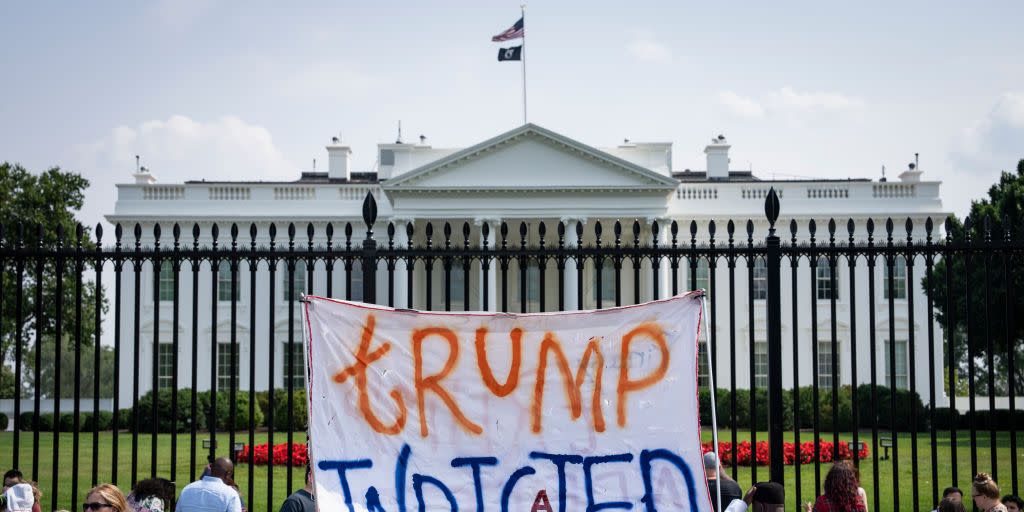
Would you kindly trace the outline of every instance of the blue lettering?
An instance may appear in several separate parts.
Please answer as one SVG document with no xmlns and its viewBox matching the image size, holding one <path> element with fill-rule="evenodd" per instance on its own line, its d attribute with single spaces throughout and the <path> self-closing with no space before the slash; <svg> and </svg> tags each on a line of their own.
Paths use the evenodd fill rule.
<svg viewBox="0 0 1024 512">
<path fill-rule="evenodd" d="M 433 477 L 419 474 L 413 474 L 413 487 L 419 503 L 419 512 L 426 512 L 426 504 L 423 496 L 422 487 L 424 483 L 432 485 L 443 493 L 450 505 L 452 512 L 458 512 L 458 505 L 454 496 L 450 489 L 439 480 Z"/>
<path fill-rule="evenodd" d="M 406 512 L 405 495 L 405 482 L 409 460 L 411 456 L 411 449 L 408 444 L 404 444 L 397 461 L 395 472 L 395 478 L 396 496 L 398 512 Z"/>
<path fill-rule="evenodd" d="M 484 506 L 482 486 L 480 474 L 480 467 L 485 465 L 488 466 L 494 466 L 498 464 L 497 458 L 493 457 L 466 457 L 462 458 L 456 458 L 451 461 L 451 467 L 456 468 L 470 466 L 472 470 L 477 507 L 477 512 L 484 512 Z"/>
<path fill-rule="evenodd" d="M 509 478 L 503 488 L 501 499 L 501 512 L 508 512 L 508 504 L 510 496 L 515 486 L 520 479 L 526 476 L 535 474 L 536 472 L 531 466 L 525 466 L 516 470 Z"/>
<path fill-rule="evenodd" d="M 645 493 L 641 501 L 646 504 L 646 512 L 657 512 L 653 490 L 651 471 L 651 463 L 655 460 L 665 460 L 674 465 L 681 473 L 685 482 L 687 495 L 691 511 L 698 511 L 695 482 L 691 470 L 682 458 L 667 449 L 643 450 L 640 456 L 640 464 Z"/>
<path fill-rule="evenodd" d="M 335 470 L 337 471 L 343 491 L 345 502 L 350 512 L 355 512 L 352 502 L 351 494 L 346 475 L 346 471 L 350 469 L 368 469 L 372 467 L 372 461 L 368 459 L 349 461 L 340 460 L 336 461 L 325 460 L 318 463 L 319 469 L 324 471 Z"/>
<path fill-rule="evenodd" d="M 585 483 L 585 488 L 587 500 L 587 512 L 595 512 L 607 509 L 620 509 L 631 510 L 633 505 L 628 502 L 614 502 L 596 503 L 593 492 L 592 471 L 592 466 L 599 464 L 618 462 L 631 462 L 634 456 L 628 452 L 623 454 L 609 455 L 604 456 L 588 457 L 583 460 L 583 467 Z"/>
</svg>

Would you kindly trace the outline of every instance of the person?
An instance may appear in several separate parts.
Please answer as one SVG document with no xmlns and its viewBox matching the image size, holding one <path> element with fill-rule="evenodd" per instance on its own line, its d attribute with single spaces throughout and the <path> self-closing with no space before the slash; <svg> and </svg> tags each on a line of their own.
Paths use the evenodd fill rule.
<svg viewBox="0 0 1024 512">
<path fill-rule="evenodd" d="M 967 512 L 962 502 L 962 500 L 954 497 L 945 497 L 940 502 L 936 510 L 938 512 Z"/>
<path fill-rule="evenodd" d="M 242 512 L 240 497 L 237 492 L 225 483 L 225 479 L 231 479 L 233 474 L 233 464 L 230 459 L 222 457 L 215 460 L 210 466 L 209 475 L 187 485 L 182 491 L 177 503 L 176 510 L 180 512 Z"/>
<path fill-rule="evenodd" d="M 280 509 L 280 512 L 316 512 L 315 499 L 312 494 L 313 490 L 313 484 L 311 466 L 307 465 L 305 479 L 305 487 L 296 491 L 285 500 Z"/>
<path fill-rule="evenodd" d="M 744 496 L 742 500 L 738 499 L 734 499 L 725 510 L 725 512 L 746 512 L 750 510 L 754 512 L 784 512 L 785 508 L 784 501 L 784 490 L 781 484 L 773 482 L 760 482 L 753 485 Z"/>
<path fill-rule="evenodd" d="M 111 484 L 101 484 L 90 489 L 82 506 L 83 512 L 131 512 L 124 495 L 119 488 Z"/>
<path fill-rule="evenodd" d="M 5 493 L 10 488 L 20 484 L 25 484 L 30 486 L 33 498 L 33 502 L 31 505 L 31 512 L 41 512 L 41 506 L 40 502 L 42 497 L 42 493 L 35 484 L 35 483 L 25 479 L 21 471 L 16 469 L 12 469 L 5 472 L 3 479 L 3 487 L 2 492 Z"/>
<path fill-rule="evenodd" d="M 712 505 L 712 509 L 716 511 L 720 510 L 718 506 L 718 492 L 716 492 L 716 487 L 720 487 L 721 497 L 722 503 L 730 503 L 734 500 L 739 499 L 744 495 L 737 482 L 725 475 L 717 456 L 714 452 L 709 452 L 704 454 L 703 459 L 703 463 Z"/>
<path fill-rule="evenodd" d="M 856 471 L 852 464 L 842 461 L 834 464 L 826 476 L 823 495 L 819 496 L 814 504 L 809 503 L 805 504 L 805 511 L 810 512 L 866 512 L 866 506 L 858 491 L 859 483 L 856 477 Z"/>
<path fill-rule="evenodd" d="M 1014 495 L 1006 495 L 1000 500 L 1006 508 L 1008 512 L 1024 512 L 1024 499 L 1018 496 Z"/>
<path fill-rule="evenodd" d="M 175 484 L 169 480 L 162 478 L 154 478 L 138 481 L 133 490 L 127 497 L 128 504 L 134 512 L 162 512 L 171 510 L 171 505 L 175 495 Z"/>
<path fill-rule="evenodd" d="M 942 495 L 942 499 L 944 500 L 948 498 L 953 501 L 958 501 L 962 502 L 963 498 L 963 494 L 962 490 L 955 486 L 951 486 L 944 489 Z M 935 509 L 930 512 L 938 512 L 938 508 Z"/>
<path fill-rule="evenodd" d="M 15 483 L 3 491 L 2 502 L 6 511 L 11 512 L 28 512 L 38 505 L 34 497 L 32 488 L 29 484 L 23 483 Z"/>
<path fill-rule="evenodd" d="M 988 473 L 978 473 L 972 481 L 971 492 L 974 503 L 982 512 L 1007 512 L 1007 507 L 1000 502 L 1000 497 L 998 485 Z"/>
</svg>

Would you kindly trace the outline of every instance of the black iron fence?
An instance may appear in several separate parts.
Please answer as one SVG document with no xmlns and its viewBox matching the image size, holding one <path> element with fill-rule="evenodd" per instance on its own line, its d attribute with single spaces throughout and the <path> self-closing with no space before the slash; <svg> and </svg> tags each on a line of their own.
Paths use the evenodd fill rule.
<svg viewBox="0 0 1024 512">
<path fill-rule="evenodd" d="M 1019 491 L 1017 429 L 1024 423 L 1014 400 L 1021 391 L 1017 283 L 1024 246 L 1006 221 L 959 225 L 950 220 L 857 221 L 779 225 L 780 203 L 773 190 L 765 202 L 767 236 L 755 236 L 755 224 L 641 223 L 517 223 L 386 225 L 383 236 L 372 233 L 378 217 L 372 194 L 364 202 L 362 226 L 335 224 L 259 228 L 232 224 L 226 236 L 216 226 L 154 226 L 146 234 L 137 223 L 129 235 L 116 225 L 113 245 L 105 246 L 101 225 L 92 233 L 47 233 L 24 226 L 0 226 L 0 328 L 3 398 L 11 399 L 10 428 L 3 438 L 0 466 L 28 468 L 26 476 L 40 482 L 50 504 L 76 508 L 83 489 L 103 480 L 126 486 L 151 475 L 194 480 L 206 459 L 244 446 L 242 491 L 248 502 L 276 509 L 303 471 L 292 466 L 257 468 L 256 444 L 286 440 L 285 460 L 301 460 L 296 439 L 304 439 L 301 353 L 276 348 L 279 335 L 291 346 L 301 339 L 295 305 L 302 292 L 411 308 L 541 311 L 620 305 L 665 297 L 699 285 L 708 289 L 711 327 L 703 348 L 718 355 L 704 372 L 726 377 L 716 396 L 723 441 L 731 442 L 726 459 L 734 479 L 785 481 L 793 504 L 814 499 L 829 461 L 846 456 L 865 471 L 861 479 L 874 510 L 930 510 L 946 485 L 970 485 L 967 471 L 990 471 L 1008 491 Z M 967 396 L 967 413 L 958 414 L 956 395 Z M 248 288 L 248 307 L 240 306 L 242 283 Z M 767 430 L 767 457 L 757 448 Z M 277 315 L 287 316 L 286 333 L 280 330 Z M 479 279 L 471 298 L 470 274 Z M 907 320 L 897 334 L 897 316 Z M 750 441 L 745 463 L 742 442 Z"/>
</svg>

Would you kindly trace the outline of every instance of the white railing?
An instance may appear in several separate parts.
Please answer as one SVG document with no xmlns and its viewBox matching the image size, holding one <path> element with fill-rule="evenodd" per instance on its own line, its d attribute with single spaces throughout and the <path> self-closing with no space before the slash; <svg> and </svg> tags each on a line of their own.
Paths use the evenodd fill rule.
<svg viewBox="0 0 1024 512">
<path fill-rule="evenodd" d="M 770 188 L 743 188 L 741 191 L 741 195 L 742 199 L 765 199 L 768 195 Z M 777 187 L 776 192 L 779 198 L 783 198 L 783 190 L 778 188 Z"/>
<path fill-rule="evenodd" d="M 311 200 L 316 198 L 316 189 L 313 187 L 275 187 L 273 190 L 273 196 L 275 200 Z"/>
<path fill-rule="evenodd" d="M 148 200 L 179 200 L 184 199 L 185 193 L 185 186 L 148 186 L 143 189 L 143 199 Z"/>
<path fill-rule="evenodd" d="M 217 186 L 209 188 L 209 200 L 249 200 L 251 197 L 251 190 L 249 187 L 231 186 Z"/>
<path fill-rule="evenodd" d="M 812 199 L 844 199 L 849 197 L 849 188 L 845 187 L 827 187 L 807 188 L 807 198 Z"/>
<path fill-rule="evenodd" d="M 677 199 L 694 200 L 711 200 L 718 199 L 718 191 L 717 187 L 700 187 L 686 186 L 677 189 Z"/>
<path fill-rule="evenodd" d="M 873 185 L 873 197 L 878 198 L 891 198 L 912 197 L 916 197 L 916 189 L 913 184 L 891 183 L 877 183 Z"/>
<path fill-rule="evenodd" d="M 368 192 L 372 193 L 375 199 L 379 199 L 379 188 L 375 186 L 343 186 L 338 188 L 339 195 L 339 199 L 344 200 L 363 200 Z"/>
</svg>

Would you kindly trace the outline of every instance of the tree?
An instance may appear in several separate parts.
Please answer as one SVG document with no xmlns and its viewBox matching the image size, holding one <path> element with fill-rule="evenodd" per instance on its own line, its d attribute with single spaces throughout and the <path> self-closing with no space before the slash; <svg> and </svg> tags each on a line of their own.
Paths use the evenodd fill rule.
<svg viewBox="0 0 1024 512">
<path fill-rule="evenodd" d="M 972 253 L 968 262 L 963 255 L 958 255 L 950 261 L 940 260 L 935 266 L 931 275 L 924 278 L 923 287 L 931 280 L 937 320 L 946 332 L 953 332 L 956 367 L 964 375 L 972 365 L 976 370 L 976 394 L 988 394 L 987 375 L 990 370 L 995 372 L 995 393 L 1005 395 L 1008 391 L 1011 352 L 1015 363 L 1014 375 L 1016 394 L 1024 394 L 1024 352 L 1021 348 L 1024 337 L 1024 295 L 1017 293 L 1024 288 L 1024 272 L 1018 271 L 1024 262 L 1018 255 L 1006 261 L 1003 253 L 983 251 Z M 1016 172 L 1003 172 L 998 182 L 989 189 L 987 198 L 972 202 L 969 215 L 962 221 L 954 216 L 950 218 L 948 234 L 956 244 L 969 235 L 972 240 L 997 244 L 1008 238 L 1018 243 L 1024 240 L 1024 158 L 1017 163 Z M 966 393 L 968 384 L 962 375 L 955 384 L 958 393 Z M 992 342 L 993 367 L 989 368 L 989 337 Z M 947 267 L 951 286 L 946 289 Z M 974 355 L 973 359 L 968 358 L 968 347 Z M 1004 276 L 1004 263 L 1008 274 Z"/>
<path fill-rule="evenodd" d="M 0 163 L 0 220 L 3 224 L 3 250 L 8 253 L 16 247 L 54 249 L 61 246 L 69 251 L 62 261 L 63 275 L 61 279 L 63 301 L 57 301 L 57 261 L 51 258 L 44 261 L 41 280 L 37 278 L 36 258 L 23 259 L 24 268 L 20 278 L 14 258 L 8 258 L 0 268 L 3 273 L 2 307 L 0 311 L 0 398 L 12 398 L 16 389 L 22 389 L 22 396 L 34 389 L 34 358 L 30 357 L 38 331 L 45 346 L 54 347 L 58 314 L 62 320 L 61 347 L 74 348 L 76 329 L 76 262 L 74 252 L 80 242 L 85 256 L 95 248 L 90 229 L 83 227 L 79 230 L 75 215 L 82 207 L 89 182 L 77 173 L 64 171 L 56 167 L 34 175 L 19 164 Z M 86 257 L 81 260 L 83 279 L 81 292 L 82 308 L 81 342 L 83 346 L 95 343 L 96 285 L 91 278 L 94 264 Z M 15 384 L 13 371 L 17 346 L 22 350 L 22 381 Z M 22 283 L 21 318 L 16 315 L 17 284 Z M 36 287 L 42 289 L 41 316 L 36 313 Z M 82 357 L 83 376 L 92 362 Z M 41 389 L 43 396 L 53 395 L 53 389 Z M 55 358 L 52 353 L 46 360 L 52 365 Z M 106 309 L 105 298 L 100 306 L 102 314 Z M 16 337 L 20 327 L 21 338 Z"/>
</svg>

